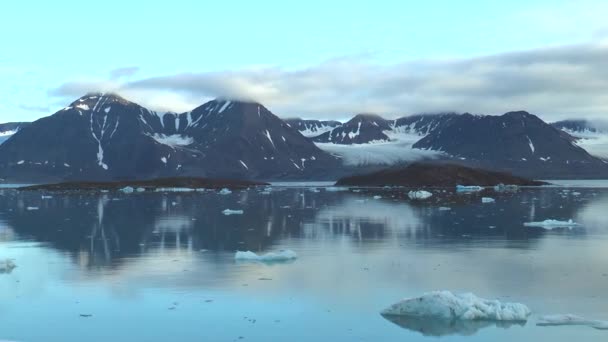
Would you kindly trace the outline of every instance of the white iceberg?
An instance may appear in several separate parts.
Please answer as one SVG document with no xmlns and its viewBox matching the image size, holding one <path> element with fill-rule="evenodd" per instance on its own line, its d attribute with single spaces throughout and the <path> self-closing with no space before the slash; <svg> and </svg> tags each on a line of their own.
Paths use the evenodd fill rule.
<svg viewBox="0 0 608 342">
<path fill-rule="evenodd" d="M 408 197 L 413 200 L 418 200 L 418 199 L 422 200 L 430 198 L 433 194 L 430 192 L 423 190 L 420 190 L 416 191 L 411 191 L 408 193 Z"/>
<path fill-rule="evenodd" d="M 480 186 L 473 186 L 457 185 L 456 187 L 456 191 L 459 192 L 478 192 L 484 190 L 484 188 Z"/>
<path fill-rule="evenodd" d="M 603 330 L 608 330 L 608 321 L 594 320 L 589 320 L 579 316 L 570 314 L 562 314 L 558 315 L 550 315 L 538 317 L 537 326 L 554 326 L 575 325 L 588 326 L 596 329 Z"/>
<path fill-rule="evenodd" d="M 489 203 L 495 203 L 495 199 L 488 197 L 482 197 L 482 203 L 488 204 Z"/>
<path fill-rule="evenodd" d="M 531 312 L 529 308 L 525 305 L 520 303 L 503 303 L 497 300 L 489 300 L 478 297 L 471 293 L 459 294 L 454 294 L 449 291 L 436 291 L 424 294 L 420 297 L 405 299 L 389 307 L 382 311 L 382 315 L 391 316 L 405 316 L 424 317 L 448 320 L 476 320 L 499 321 L 526 321 Z"/>
<path fill-rule="evenodd" d="M 529 227 L 538 227 L 550 230 L 557 228 L 570 228 L 577 227 L 580 225 L 571 219 L 567 221 L 562 221 L 551 219 L 546 219 L 548 220 L 537 222 L 528 222 L 524 223 L 524 226 Z"/>
<path fill-rule="evenodd" d="M 291 250 L 281 250 L 277 252 L 271 252 L 263 255 L 259 255 L 253 252 L 249 251 L 237 251 L 235 255 L 235 260 L 240 261 L 270 262 L 281 262 L 294 260 L 297 258 L 297 254 Z"/>
<path fill-rule="evenodd" d="M 11 273 L 13 269 L 15 269 L 17 266 L 12 259 L 6 259 L 4 260 L 0 260 L 0 274 L 9 273 Z"/>
<path fill-rule="evenodd" d="M 127 186 L 119 190 L 121 192 L 127 194 L 133 193 L 135 190 L 134 188 L 130 186 Z"/>
<path fill-rule="evenodd" d="M 245 212 L 243 210 L 239 210 L 225 209 L 226 210 L 222 211 L 223 214 L 228 216 L 229 215 L 241 215 Z"/>
<path fill-rule="evenodd" d="M 220 196 L 221 195 L 228 195 L 232 193 L 232 191 L 226 188 L 224 188 L 219 191 Z"/>
</svg>

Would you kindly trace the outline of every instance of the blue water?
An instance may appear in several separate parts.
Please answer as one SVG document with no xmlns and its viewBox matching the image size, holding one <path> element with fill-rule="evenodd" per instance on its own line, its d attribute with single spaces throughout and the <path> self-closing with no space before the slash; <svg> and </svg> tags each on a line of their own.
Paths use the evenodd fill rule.
<svg viewBox="0 0 608 342">
<path fill-rule="evenodd" d="M 0 259 L 13 258 L 18 267 L 8 274 L 0 274 L 0 339 L 19 341 L 309 341 L 428 341 L 441 334 L 445 340 L 496 341 L 572 341 L 606 341 L 608 332 L 585 327 L 537 327 L 536 320 L 543 314 L 574 313 L 590 319 L 608 319 L 608 188 L 557 188 L 523 189 L 515 193 L 483 193 L 496 199 L 496 204 L 481 204 L 481 194 L 458 195 L 438 192 L 427 202 L 410 202 L 403 190 L 324 191 L 314 192 L 305 187 L 274 188 L 268 196 L 259 189 L 240 191 L 224 196 L 214 193 L 72 194 L 43 199 L 43 193 L 3 190 L 0 194 Z M 474 293 L 481 297 L 526 303 L 534 312 L 526 324 L 508 326 L 484 324 L 431 331 L 397 325 L 379 315 L 380 310 L 400 299 L 439 289 Z M 236 250 L 266 252 L 289 248 L 297 252 L 300 258 L 290 263 L 276 264 L 236 263 L 233 256 Z M 523 227 L 524 222 L 571 218 L 582 225 L 578 228 L 549 231 Z M 222 209 L 244 209 L 244 215 L 223 216 Z"/>
</svg>

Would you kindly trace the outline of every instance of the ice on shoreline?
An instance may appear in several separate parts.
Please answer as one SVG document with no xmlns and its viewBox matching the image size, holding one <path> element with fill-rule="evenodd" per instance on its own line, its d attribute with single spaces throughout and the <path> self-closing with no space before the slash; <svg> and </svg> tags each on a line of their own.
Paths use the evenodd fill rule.
<svg viewBox="0 0 608 342">
<path fill-rule="evenodd" d="M 548 315 L 539 317 L 536 326 L 562 326 L 573 325 L 588 326 L 600 330 L 608 330 L 608 321 L 594 320 L 588 320 L 583 317 L 571 314 L 560 314 L 556 315 Z"/>
<path fill-rule="evenodd" d="M 580 225 L 571 219 L 567 221 L 562 221 L 551 219 L 546 220 L 537 222 L 528 222 L 524 223 L 524 226 L 529 227 L 536 227 L 543 228 L 547 230 L 551 230 L 557 228 L 570 228 L 577 227 Z"/>
<path fill-rule="evenodd" d="M 281 262 L 293 260 L 297 259 L 297 254 L 291 250 L 281 250 L 277 252 L 271 252 L 266 254 L 260 255 L 250 251 L 237 251 L 235 255 L 235 261 L 244 261 L 267 262 Z"/>
<path fill-rule="evenodd" d="M 417 200 L 418 199 L 422 200 L 427 199 L 433 196 L 434 195 L 430 192 L 423 190 L 418 190 L 416 191 L 411 191 L 408 193 L 408 197 L 413 200 Z"/>
<path fill-rule="evenodd" d="M 405 299 L 383 310 L 381 314 L 387 316 L 404 316 L 425 317 L 438 319 L 457 320 L 476 320 L 499 321 L 526 321 L 531 312 L 529 308 L 525 305 L 520 303 L 503 303 L 497 300 L 489 300 L 478 297 L 471 293 L 459 294 L 454 294 L 449 291 L 436 291 L 424 294 L 420 297 Z"/>
</svg>

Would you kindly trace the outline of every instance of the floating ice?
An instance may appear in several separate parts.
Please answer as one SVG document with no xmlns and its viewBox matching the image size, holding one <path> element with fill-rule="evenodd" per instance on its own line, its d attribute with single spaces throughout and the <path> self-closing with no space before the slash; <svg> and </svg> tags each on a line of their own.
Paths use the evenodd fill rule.
<svg viewBox="0 0 608 342">
<path fill-rule="evenodd" d="M 589 320 L 579 316 L 571 314 L 561 314 L 557 315 L 552 315 L 542 316 L 538 318 L 537 326 L 556 326 L 575 325 L 588 326 L 596 329 L 603 330 L 608 330 L 608 321 L 594 320 Z"/>
<path fill-rule="evenodd" d="M 46 195 L 42 195 L 41 198 L 41 199 L 45 200 L 43 199 L 52 199 L 53 197 L 54 196 Z"/>
<path fill-rule="evenodd" d="M 268 262 L 281 262 L 293 260 L 297 258 L 297 254 L 291 250 L 281 250 L 277 252 L 271 252 L 263 255 L 259 255 L 253 252 L 249 251 L 243 252 L 238 250 L 235 255 L 235 260 L 240 261 L 245 261 Z"/>
<path fill-rule="evenodd" d="M 119 190 L 120 192 L 128 194 L 132 193 L 136 190 L 134 188 L 130 186 L 127 186 Z"/>
<path fill-rule="evenodd" d="M 404 316 L 425 317 L 438 319 L 461 320 L 511 321 L 526 321 L 531 312 L 526 305 L 518 303 L 503 303 L 497 300 L 489 300 L 478 297 L 471 293 L 459 294 L 454 294 L 449 291 L 435 291 L 416 298 L 405 299 L 393 305 L 382 311 L 382 315 L 393 316 Z"/>
<path fill-rule="evenodd" d="M 220 190 L 219 193 L 221 195 L 227 195 L 232 193 L 232 191 L 228 190 L 230 189 L 224 188 Z"/>
<path fill-rule="evenodd" d="M 519 186 L 515 185 L 506 185 L 501 183 L 493 187 L 496 192 L 513 192 L 518 190 L 519 188 Z"/>
<path fill-rule="evenodd" d="M 17 267 L 17 266 L 12 259 L 6 259 L 4 260 L 0 260 L 0 274 L 7 274 L 13 272 L 11 271 Z"/>
<path fill-rule="evenodd" d="M 156 189 L 156 192 L 193 192 L 197 190 L 192 188 L 176 187 L 171 187 L 169 188 L 160 188 Z"/>
<path fill-rule="evenodd" d="M 457 185 L 456 187 L 456 191 L 459 192 L 478 192 L 483 190 L 484 188 L 480 186 L 471 186 Z"/>
<path fill-rule="evenodd" d="M 442 211 L 450 211 L 453 210 L 449 207 L 439 207 L 439 210 Z"/>
<path fill-rule="evenodd" d="M 488 197 L 482 197 L 482 203 L 495 203 L 495 199 Z"/>
<path fill-rule="evenodd" d="M 373 199 L 378 200 L 378 199 L 382 199 L 382 196 L 377 195 L 373 197 Z"/>
<path fill-rule="evenodd" d="M 324 189 L 328 192 L 335 192 L 348 191 L 348 188 L 344 187 L 328 187 Z"/>
<path fill-rule="evenodd" d="M 142 187 L 138 187 L 136 190 L 136 192 L 145 192 L 146 190 L 146 189 Z"/>
<path fill-rule="evenodd" d="M 27 209 L 25 210 L 32 211 L 39 210 L 39 207 L 33 206 L 29 206 L 25 208 Z"/>
<path fill-rule="evenodd" d="M 548 220 L 537 222 L 528 222 L 524 223 L 524 226 L 529 227 L 538 227 L 543 228 L 549 230 L 556 228 L 571 228 L 579 226 L 579 224 L 575 222 L 571 219 L 567 221 L 562 221 L 551 219 L 546 219 Z"/>
<path fill-rule="evenodd" d="M 417 190 L 419 191 L 411 191 L 408 193 L 408 197 L 411 199 L 420 199 L 422 200 L 430 198 L 432 195 L 432 193 L 427 191 L 421 190 Z"/>
<path fill-rule="evenodd" d="M 222 211 L 223 214 L 228 216 L 229 215 L 241 215 L 245 212 L 243 210 L 239 210 L 225 209 L 226 210 Z"/>
</svg>

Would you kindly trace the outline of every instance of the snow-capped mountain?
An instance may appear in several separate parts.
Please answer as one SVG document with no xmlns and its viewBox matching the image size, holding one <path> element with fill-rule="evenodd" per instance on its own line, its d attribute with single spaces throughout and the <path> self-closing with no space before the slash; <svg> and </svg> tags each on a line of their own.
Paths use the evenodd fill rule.
<svg viewBox="0 0 608 342">
<path fill-rule="evenodd" d="M 191 176 L 232 178 L 277 178 L 285 175 L 311 177 L 325 168 L 330 169 L 340 166 L 339 159 L 322 151 L 296 130 L 290 127 L 261 105 L 253 103 L 224 101 L 211 101 L 187 113 L 156 113 L 115 95 L 88 94 L 53 115 L 39 120 L 20 130 L 9 140 L 0 146 L 0 179 L 17 182 L 42 182 L 72 180 L 101 180 L 140 179 L 175 176 Z"/>
<path fill-rule="evenodd" d="M 600 121 L 576 120 L 565 120 L 552 123 L 552 126 L 565 132 L 576 138 L 576 144 L 583 148 L 593 155 L 604 159 L 608 159 L 608 122 Z"/>
<path fill-rule="evenodd" d="M 383 132 L 391 130 L 390 122 L 377 115 L 371 114 L 359 114 L 344 124 L 318 136 L 312 138 L 313 141 L 319 143 L 328 143 L 349 145 L 352 144 L 364 144 L 372 142 L 376 142 L 389 141 L 390 139 L 388 135 Z"/>
<path fill-rule="evenodd" d="M 10 123 L 4 123 L 0 124 L 0 144 L 1 144 L 7 140 L 21 129 L 30 124 L 26 122 L 12 122 Z"/>
<path fill-rule="evenodd" d="M 303 135 L 306 137 L 314 137 L 322 134 L 342 125 L 342 123 L 338 121 L 328 120 L 307 120 L 296 118 L 292 118 L 283 120 L 292 127 L 299 131 Z"/>
</svg>

